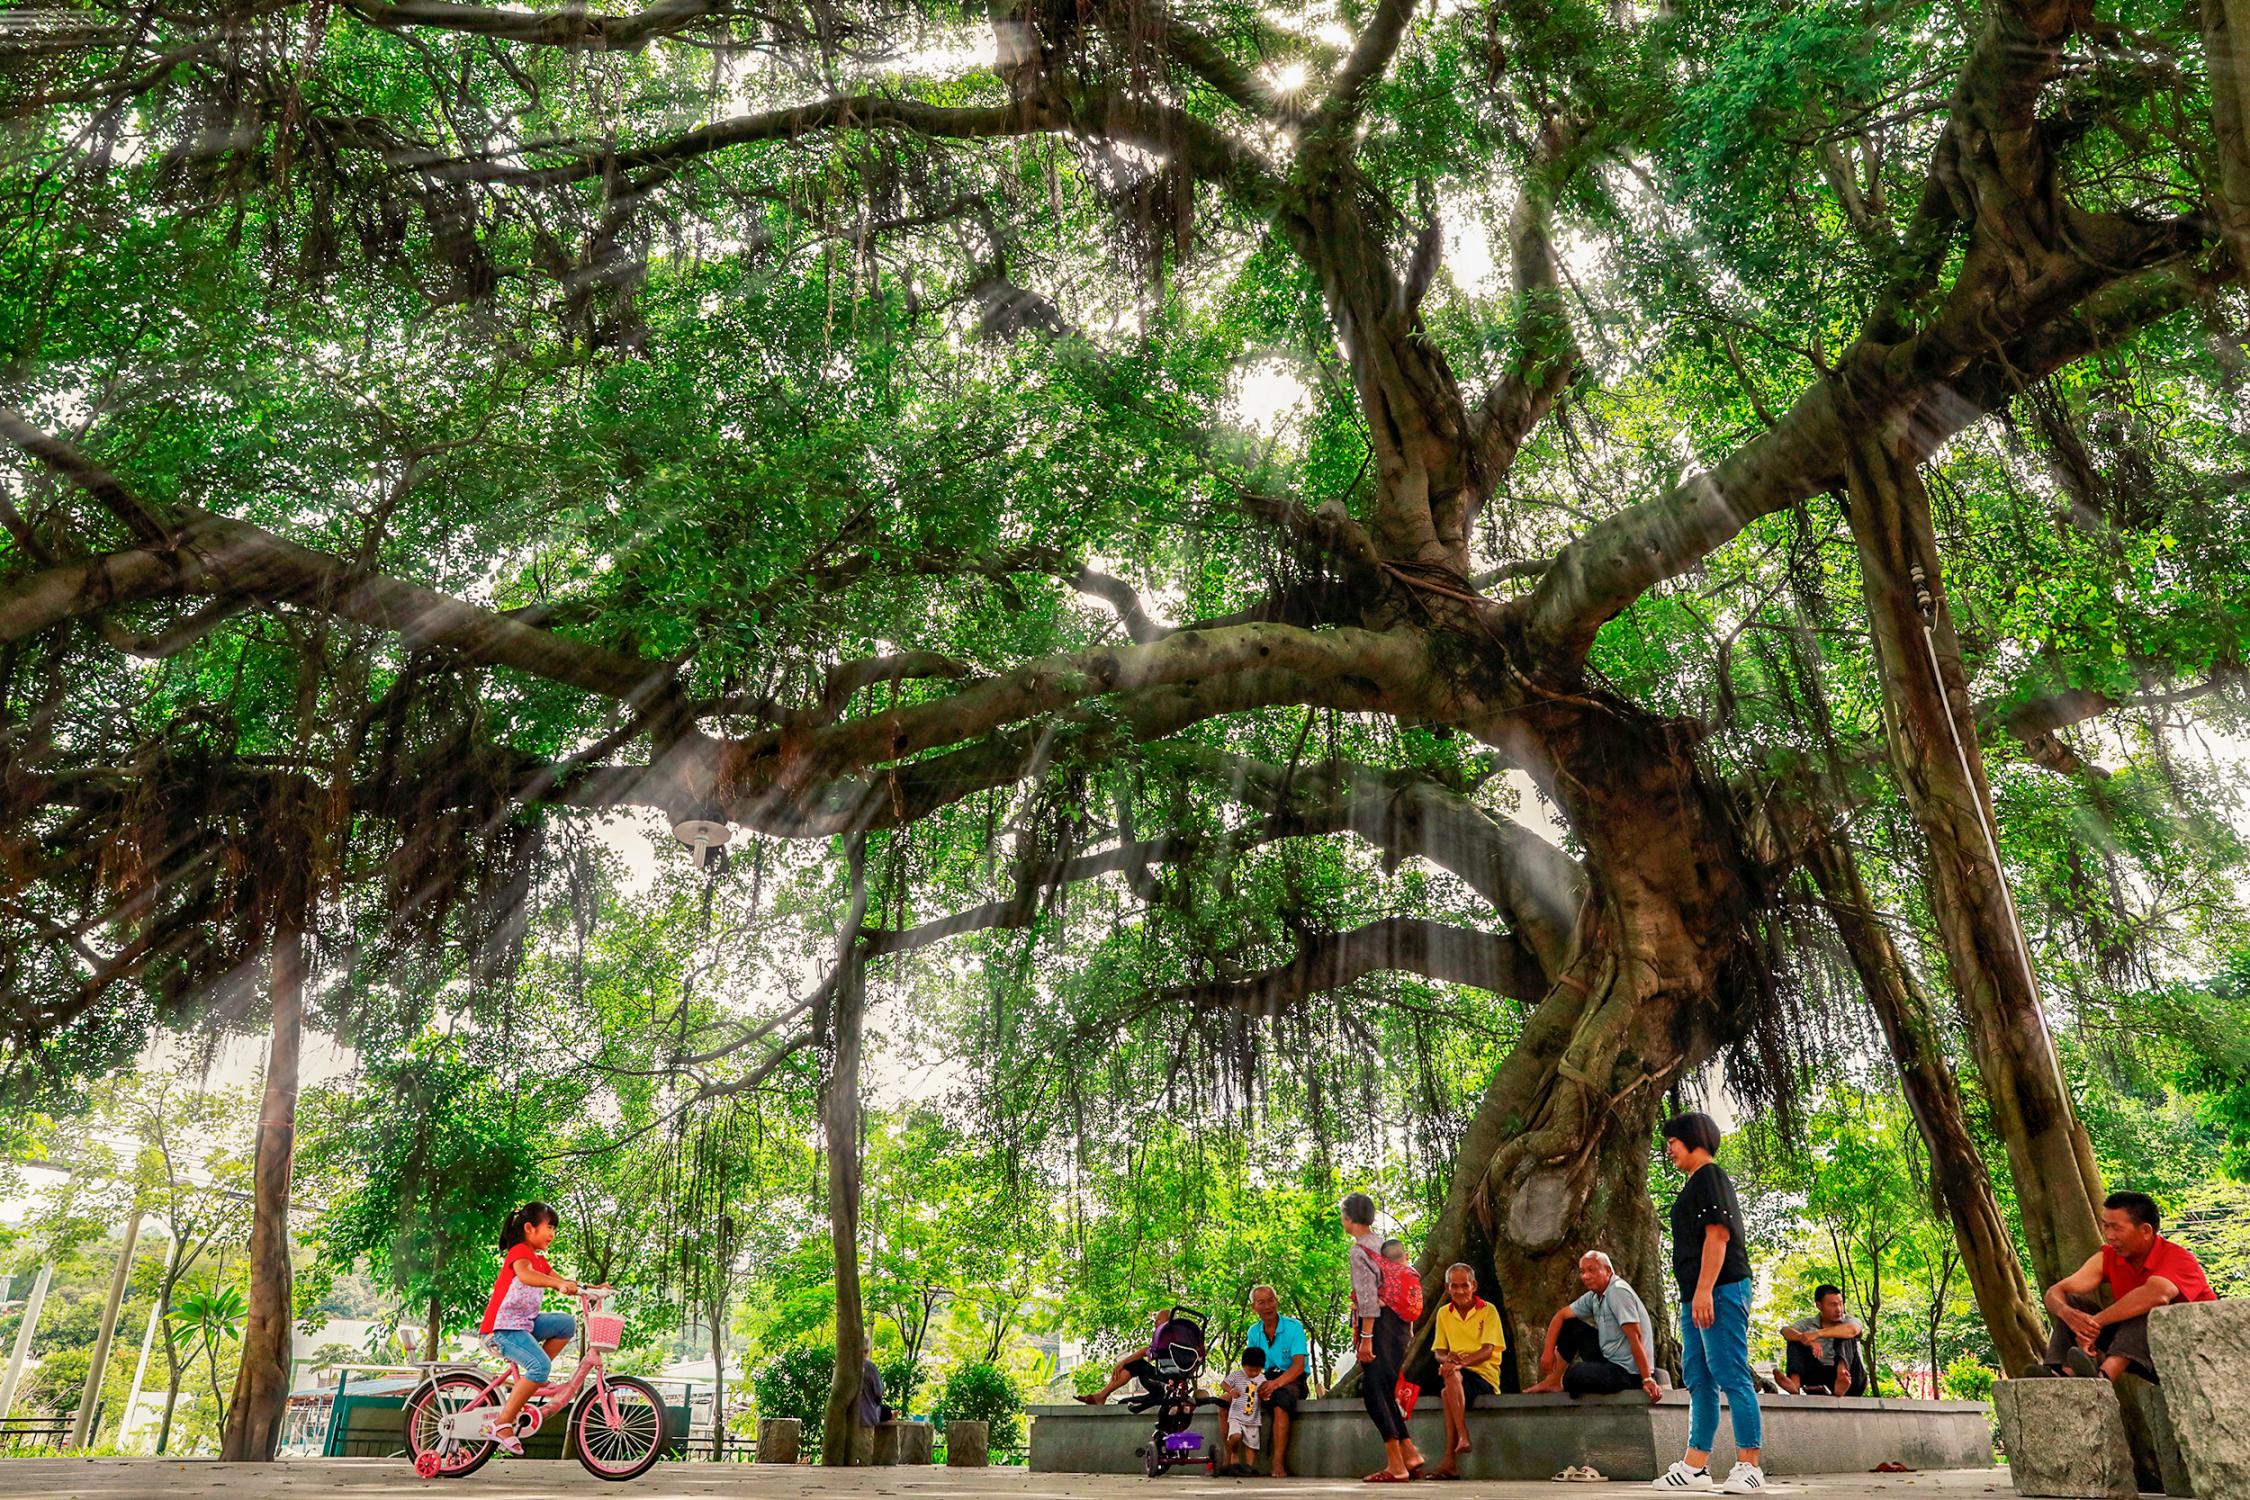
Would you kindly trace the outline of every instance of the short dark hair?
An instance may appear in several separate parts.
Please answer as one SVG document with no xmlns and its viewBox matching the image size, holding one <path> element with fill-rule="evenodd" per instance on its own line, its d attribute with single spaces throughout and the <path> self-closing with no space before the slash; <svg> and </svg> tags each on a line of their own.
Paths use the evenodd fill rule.
<svg viewBox="0 0 2250 1500">
<path fill-rule="evenodd" d="M 2145 1193 L 2127 1190 L 2112 1193 L 2105 1199 L 2104 1208 L 2124 1211 L 2137 1223 L 2153 1228 L 2161 1228 L 2161 1212 L 2155 1200 Z"/>
<path fill-rule="evenodd" d="M 1675 1116 L 1664 1125 L 1662 1133 L 1665 1138 L 1678 1140 L 1690 1150 L 1700 1150 L 1715 1154 L 1723 1137 L 1718 1125 L 1710 1115 L 1700 1112 L 1689 1112 Z"/>
<path fill-rule="evenodd" d="M 1370 1196 L 1361 1192 L 1353 1192 L 1345 1196 L 1339 1205 L 1341 1214 L 1351 1222 L 1372 1226 L 1376 1213 L 1375 1204 Z"/>
<path fill-rule="evenodd" d="M 1262 1369 L 1266 1367 L 1266 1353 L 1261 1347 L 1249 1346 L 1243 1352 L 1241 1363 L 1245 1368 Z"/>
<path fill-rule="evenodd" d="M 1841 1288 L 1833 1284 L 1823 1283 L 1816 1287 L 1813 1295 L 1816 1304 L 1831 1295 L 1842 1297 L 1843 1293 Z"/>
</svg>

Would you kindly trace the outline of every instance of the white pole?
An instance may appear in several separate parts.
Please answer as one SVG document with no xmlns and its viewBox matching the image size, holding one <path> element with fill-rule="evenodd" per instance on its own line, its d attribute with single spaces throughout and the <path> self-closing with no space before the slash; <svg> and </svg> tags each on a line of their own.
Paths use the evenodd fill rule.
<svg viewBox="0 0 2250 1500">
<path fill-rule="evenodd" d="M 113 1275 L 78 1408 L 74 1417 L 69 1445 L 73 1449 L 86 1447 L 95 1435 L 92 1425 L 95 1417 L 120 1307 L 128 1285 L 131 1265 L 143 1216 L 139 1206 L 135 1205 L 128 1218 L 122 1246 Z"/>
<path fill-rule="evenodd" d="M 53 1263 L 41 1267 L 24 1308 L 21 1323 L 4 1379 L 0 1379 L 0 1418 L 10 1412 L 54 1270 Z"/>
<path fill-rule="evenodd" d="M 157 1299 L 152 1298 L 149 1315 L 130 1391 L 125 1406 L 117 1440 L 118 1448 L 123 1449 L 131 1436 L 136 1424 L 137 1411 L 141 1398 L 155 1333 L 159 1320 L 160 1307 Z"/>
</svg>

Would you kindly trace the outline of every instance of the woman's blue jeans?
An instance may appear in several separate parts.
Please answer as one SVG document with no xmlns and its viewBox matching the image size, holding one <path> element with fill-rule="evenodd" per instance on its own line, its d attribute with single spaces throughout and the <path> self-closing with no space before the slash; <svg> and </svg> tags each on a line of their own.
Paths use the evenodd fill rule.
<svg viewBox="0 0 2250 1500">
<path fill-rule="evenodd" d="M 1734 1443 L 1739 1448 L 1762 1448 L 1762 1414 L 1748 1349 L 1752 1281 L 1746 1279 L 1713 1288 L 1715 1317 L 1709 1329 L 1699 1328 L 1693 1319 L 1692 1296 L 1684 1299 L 1681 1314 L 1683 1378 L 1691 1398 L 1689 1448 L 1708 1453 L 1716 1439 L 1720 1410 L 1720 1394 L 1723 1390 L 1731 1407 Z"/>
</svg>

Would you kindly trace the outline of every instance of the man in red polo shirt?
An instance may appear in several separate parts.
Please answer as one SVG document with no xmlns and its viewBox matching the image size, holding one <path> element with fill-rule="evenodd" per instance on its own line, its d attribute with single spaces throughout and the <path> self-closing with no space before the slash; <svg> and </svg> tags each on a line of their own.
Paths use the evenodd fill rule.
<svg viewBox="0 0 2250 1500">
<path fill-rule="evenodd" d="M 2190 1251 L 2161 1236 L 2159 1206 L 2146 1194 L 2127 1191 L 2110 1194 L 2101 1213 L 2104 1247 L 2077 1271 L 2054 1284 L 2045 1294 L 2046 1305 L 2057 1321 L 2046 1356 L 2046 1374 L 2102 1375 L 2113 1380 L 2128 1370 L 2152 1379 L 2156 1374 L 2148 1343 L 2147 1316 L 2151 1309 L 2177 1301 L 2200 1302 L 2217 1300 L 2202 1268 Z M 2095 1295 L 2106 1285 L 2110 1297 L 2105 1308 Z"/>
</svg>

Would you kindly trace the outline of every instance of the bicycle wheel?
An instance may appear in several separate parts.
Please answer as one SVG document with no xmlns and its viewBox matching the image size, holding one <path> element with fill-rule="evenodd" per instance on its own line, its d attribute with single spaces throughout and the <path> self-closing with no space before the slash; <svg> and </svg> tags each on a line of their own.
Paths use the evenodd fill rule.
<svg viewBox="0 0 2250 1500">
<path fill-rule="evenodd" d="M 410 1399 L 405 1414 L 405 1437 L 408 1454 L 425 1478 L 461 1478 L 473 1473 L 490 1460 L 498 1446 L 489 1439 L 466 1443 L 447 1439 L 444 1430 L 445 1419 L 481 1404 L 498 1404 L 482 1401 L 488 1381 L 478 1376 L 458 1371 L 436 1376 Z"/>
<path fill-rule="evenodd" d="M 626 1481 L 642 1475 L 660 1459 L 666 1446 L 666 1412 L 658 1391 L 646 1382 L 633 1377 L 604 1377 L 600 1386 L 581 1397 L 572 1415 L 570 1429 L 580 1463 L 590 1472 L 603 1480 Z M 605 1409 L 603 1393 L 605 1389 L 615 1415 Z"/>
</svg>

